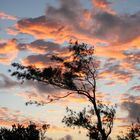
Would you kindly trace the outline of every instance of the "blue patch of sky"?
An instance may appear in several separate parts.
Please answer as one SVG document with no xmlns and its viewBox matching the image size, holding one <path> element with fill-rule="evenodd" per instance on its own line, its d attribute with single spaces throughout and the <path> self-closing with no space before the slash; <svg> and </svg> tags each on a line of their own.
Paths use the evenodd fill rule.
<svg viewBox="0 0 140 140">
<path fill-rule="evenodd" d="M 140 12 L 140 1 L 138 0 L 123 0 L 113 1 L 113 0 L 111 1 L 115 4 L 112 4 L 112 5 L 113 10 L 117 11 L 117 13 L 122 14 L 134 14 L 138 12 Z"/>
<path fill-rule="evenodd" d="M 34 36 L 27 34 L 21 33 L 16 36 L 17 40 L 21 43 L 29 43 L 35 40 Z"/>
<path fill-rule="evenodd" d="M 9 33 L 8 35 L 6 29 L 12 27 L 16 22 L 17 21 L 7 20 L 0 20 L 0 39 L 9 39 L 13 37 L 13 35 L 12 37 Z"/>
<path fill-rule="evenodd" d="M 0 11 L 2 11 L 15 16 L 22 17 L 35 17 L 40 16 L 45 14 L 45 12 L 47 5 L 56 5 L 57 7 L 58 1 L 54 0 L 36 0 L 38 1 L 30 0 L 11 0 L 13 1 L 5 0 L 0 0 Z"/>
<path fill-rule="evenodd" d="M 86 0 L 81 0 L 81 4 L 82 4 L 84 8 L 88 9 L 92 9 L 93 7 L 91 1 L 92 0 L 88 0 L 84 1 Z"/>
<path fill-rule="evenodd" d="M 11 0 L 13 1 L 5 0 L 0 0 L 0 11 L 2 11 L 15 16 L 22 17 L 34 17 L 42 15 L 44 13 L 46 6 L 46 0 L 41 0 L 37 1 L 31 0 Z"/>
<path fill-rule="evenodd" d="M 7 76 L 7 73 L 9 77 L 11 75 L 9 74 L 8 73 L 9 68 L 10 70 L 11 65 L 9 64 L 10 65 L 0 64 L 0 73 L 6 74 Z"/>
</svg>

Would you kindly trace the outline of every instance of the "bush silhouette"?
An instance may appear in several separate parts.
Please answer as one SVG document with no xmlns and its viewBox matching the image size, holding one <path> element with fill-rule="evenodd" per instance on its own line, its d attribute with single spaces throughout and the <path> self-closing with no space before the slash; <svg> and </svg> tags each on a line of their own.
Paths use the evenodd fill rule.
<svg viewBox="0 0 140 140">
<path fill-rule="evenodd" d="M 1 128 L 0 131 L 0 140 L 44 140 L 45 136 L 44 138 L 44 135 L 46 131 L 49 126 L 50 125 L 44 125 L 40 128 L 38 129 L 36 125 L 37 124 L 31 123 L 26 127 L 21 124 L 13 125 L 12 124 L 12 129 L 5 128 Z"/>
<path fill-rule="evenodd" d="M 120 136 L 116 137 L 119 139 L 117 140 L 139 140 L 140 138 L 140 123 L 139 118 L 136 123 L 132 123 L 130 127 L 128 127 L 128 131 L 125 135 L 121 136 Z"/>
</svg>

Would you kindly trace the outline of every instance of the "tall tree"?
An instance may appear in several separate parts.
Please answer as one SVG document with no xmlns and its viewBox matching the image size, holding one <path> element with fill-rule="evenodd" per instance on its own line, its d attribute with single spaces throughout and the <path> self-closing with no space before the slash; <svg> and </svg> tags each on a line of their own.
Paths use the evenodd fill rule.
<svg viewBox="0 0 140 140">
<path fill-rule="evenodd" d="M 94 56 L 94 47 L 91 47 L 83 43 L 84 44 L 80 44 L 77 42 L 70 44 L 69 49 L 71 55 L 68 57 L 60 57 L 55 55 L 51 57 L 52 61 L 57 61 L 58 65 L 52 66 L 54 65 L 41 69 L 37 68 L 33 66 L 24 66 L 20 64 L 16 63 L 11 64 L 18 70 L 14 71 L 11 75 L 17 77 L 18 80 L 31 80 L 41 82 L 46 84 L 47 85 L 49 84 L 60 88 L 68 90 L 68 92 L 63 96 L 49 96 L 49 100 L 48 103 L 58 99 L 64 98 L 72 94 L 76 94 L 81 95 L 87 98 L 91 104 L 92 105 L 92 109 L 94 112 L 95 117 L 96 115 L 96 121 L 95 125 L 89 126 L 87 127 L 91 127 L 89 131 L 94 136 L 90 136 L 91 139 L 100 140 L 107 140 L 112 130 L 114 117 L 115 115 L 115 110 L 116 109 L 105 106 L 101 103 L 100 103 L 96 97 L 96 80 L 97 74 L 96 70 L 97 66 L 97 63 Z M 26 104 L 29 104 L 36 103 L 40 105 L 40 103 L 31 101 L 30 101 Z M 68 118 L 66 117 L 65 116 L 64 122 L 68 122 Z M 91 125 L 89 120 L 88 125 Z M 82 125 L 80 126 L 85 125 L 87 124 L 81 124 Z M 72 121 L 73 125 L 75 124 Z"/>
</svg>

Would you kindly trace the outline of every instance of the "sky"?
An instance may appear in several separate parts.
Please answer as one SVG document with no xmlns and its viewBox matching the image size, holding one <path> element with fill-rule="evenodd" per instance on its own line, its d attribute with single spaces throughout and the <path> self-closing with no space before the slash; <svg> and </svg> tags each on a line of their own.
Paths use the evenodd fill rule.
<svg viewBox="0 0 140 140">
<path fill-rule="evenodd" d="M 95 47 L 95 54 L 101 65 L 98 68 L 100 78 L 97 81 L 97 95 L 98 99 L 110 104 L 117 104 L 117 112 L 113 131 L 111 135 L 115 140 L 115 136 L 123 130 L 140 115 L 140 74 L 139 76 L 140 68 L 140 1 L 138 0 L 57 0 L 11 0 L 0 0 L 0 81 L 0 126 L 10 126 L 11 124 L 19 122 L 26 123 L 31 120 L 37 123 L 49 123 L 51 126 L 47 133 L 48 140 L 79 140 L 80 137 L 83 140 L 87 140 L 85 129 L 81 129 L 82 133 L 79 134 L 79 129 L 71 129 L 64 126 L 61 122 L 62 119 L 65 114 L 65 108 L 68 106 L 76 111 L 80 110 L 84 107 L 88 106 L 88 102 L 85 98 L 77 96 L 71 96 L 56 102 L 39 107 L 35 105 L 25 106 L 25 102 L 30 100 L 46 101 L 48 95 L 64 95 L 65 91 L 48 86 L 35 82 L 30 82 L 28 81 L 22 84 L 13 77 L 10 76 L 8 69 L 11 69 L 11 62 L 17 62 L 26 65 L 35 65 L 36 67 L 43 68 L 49 64 L 49 60 L 47 58 L 48 54 L 68 55 L 66 50 L 69 40 L 77 40 L 81 43 L 85 43 Z"/>
</svg>

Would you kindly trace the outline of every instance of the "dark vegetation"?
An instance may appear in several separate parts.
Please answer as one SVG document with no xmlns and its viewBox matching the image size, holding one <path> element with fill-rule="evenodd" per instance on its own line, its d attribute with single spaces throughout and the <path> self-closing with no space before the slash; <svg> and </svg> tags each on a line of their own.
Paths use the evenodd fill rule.
<svg viewBox="0 0 140 140">
<path fill-rule="evenodd" d="M 33 66 L 24 66 L 15 62 L 11 65 L 17 69 L 11 75 L 15 77 L 23 83 L 25 80 L 29 80 L 41 82 L 47 85 L 52 85 L 59 88 L 67 90 L 66 94 L 63 96 L 54 96 L 48 95 L 48 103 L 64 98 L 73 94 L 86 97 L 85 98 L 89 101 L 90 105 L 90 109 L 84 109 L 80 112 L 76 112 L 68 108 L 66 109 L 67 113 L 64 117 L 62 121 L 64 123 L 69 127 L 75 127 L 75 126 L 84 128 L 88 130 L 87 135 L 90 140 L 108 140 L 110 135 L 112 131 L 116 111 L 115 106 L 109 106 L 104 104 L 96 98 L 96 89 L 97 71 L 96 73 L 98 63 L 97 62 L 94 55 L 94 47 L 87 46 L 86 44 L 78 44 L 78 42 L 70 43 L 69 50 L 72 55 L 68 57 L 52 56 L 52 65 L 42 69 L 37 68 Z M 45 105 L 39 102 L 30 100 L 26 105 L 30 104 Z M 130 137 L 128 133 L 124 139 L 118 136 L 118 140 L 138 140 L 136 139 L 127 139 L 126 137 Z M 55 66 L 54 67 L 53 62 L 57 62 L 59 65 Z M 133 132 L 130 128 L 130 133 L 134 133 Z M 137 131 L 137 129 L 134 130 Z"/>
<path fill-rule="evenodd" d="M 35 123 L 31 123 L 27 126 L 26 127 L 21 124 L 13 125 L 12 124 L 12 129 L 5 128 L 1 128 L 0 131 L 0 140 L 44 140 L 45 138 L 45 133 L 49 126 L 50 125 L 42 125 L 42 127 L 38 128 L 37 129 L 37 125 Z"/>
<path fill-rule="evenodd" d="M 128 132 L 125 134 L 121 136 L 116 137 L 119 139 L 117 140 L 140 140 L 140 122 L 138 118 L 137 122 L 133 123 L 132 123 L 130 127 L 128 127 Z"/>
</svg>

